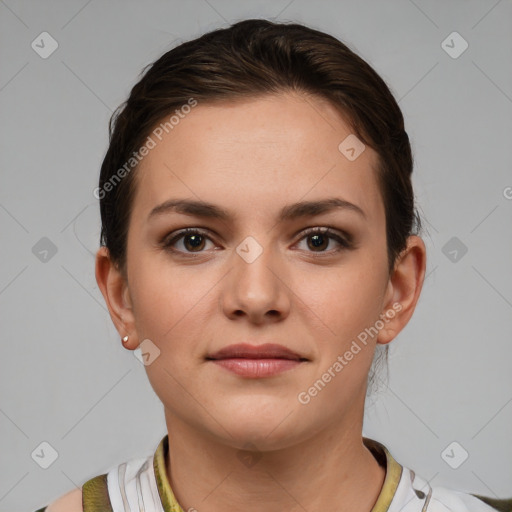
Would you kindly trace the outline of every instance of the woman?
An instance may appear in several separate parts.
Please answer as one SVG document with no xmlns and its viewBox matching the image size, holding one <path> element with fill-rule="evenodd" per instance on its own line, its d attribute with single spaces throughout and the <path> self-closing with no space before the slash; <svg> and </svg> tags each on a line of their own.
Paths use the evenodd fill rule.
<svg viewBox="0 0 512 512">
<path fill-rule="evenodd" d="M 407 324 L 414 312 L 425 276 L 426 258 L 411 182 L 412 154 L 401 111 L 386 85 L 373 69 L 336 38 L 298 24 L 281 24 L 249 19 L 182 44 L 160 57 L 133 88 L 127 101 L 112 119 L 110 145 L 103 163 L 98 190 L 102 221 L 101 245 L 96 258 L 96 278 L 125 348 L 139 351 L 151 384 L 163 404 L 168 432 L 153 454 L 144 459 L 132 459 L 92 479 L 47 507 L 45 512 L 102 511 L 372 511 L 483 511 L 512 510 L 512 500 L 497 500 L 430 485 L 415 472 L 399 464 L 381 443 L 362 436 L 364 404 L 375 358 Z"/>
</svg>

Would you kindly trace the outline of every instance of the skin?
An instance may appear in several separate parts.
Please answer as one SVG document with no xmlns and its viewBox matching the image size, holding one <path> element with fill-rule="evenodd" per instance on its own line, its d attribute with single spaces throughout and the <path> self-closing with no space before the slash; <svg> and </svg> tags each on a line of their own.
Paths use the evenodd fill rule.
<svg viewBox="0 0 512 512">
<path fill-rule="evenodd" d="M 104 247 L 96 255 L 96 278 L 120 337 L 128 335 L 127 350 L 134 350 L 148 338 L 161 352 L 145 369 L 152 386 L 164 406 L 170 450 L 166 463 L 169 481 L 184 511 L 193 506 L 201 512 L 236 511 L 370 511 L 382 488 L 385 472 L 361 440 L 367 378 L 376 344 L 388 344 L 405 327 L 414 311 L 425 277 L 426 250 L 422 239 L 412 235 L 391 276 L 387 270 L 385 210 L 376 179 L 377 154 L 368 146 L 355 161 L 349 161 L 337 147 L 353 130 L 328 102 L 298 94 L 287 93 L 244 100 L 197 106 L 143 159 L 137 171 L 137 189 L 129 224 L 126 273 L 119 270 Z M 309 360 L 293 369 L 271 377 L 252 379 L 235 375 L 204 358 L 209 354 L 231 344 L 244 342 L 258 345 L 268 342 L 282 344 Z M 362 332 L 398 303 L 402 307 L 385 325 L 306 406 L 296 396 L 311 387 Z M 221 220 L 168 212 L 147 220 L 151 209 L 169 199 L 205 200 L 229 211 L 233 218 Z M 276 218 L 282 207 L 300 201 L 316 201 L 336 196 L 362 208 L 364 216 L 349 208 L 281 222 Z M 322 238 L 319 250 L 304 229 L 329 227 L 337 234 L 350 233 L 353 247 L 345 248 L 332 238 Z M 204 230 L 197 253 L 189 236 L 176 240 L 173 252 L 159 242 L 187 226 Z M 249 264 L 235 250 L 250 235 L 264 250 L 259 257 Z M 254 464 L 248 467 L 239 455 L 253 455 Z"/>
</svg>

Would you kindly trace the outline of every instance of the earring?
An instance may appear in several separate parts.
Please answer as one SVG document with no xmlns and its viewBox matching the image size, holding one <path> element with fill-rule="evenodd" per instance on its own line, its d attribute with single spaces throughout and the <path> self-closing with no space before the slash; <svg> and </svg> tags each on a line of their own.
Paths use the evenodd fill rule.
<svg viewBox="0 0 512 512">
<path fill-rule="evenodd" d="M 127 343 L 128 341 L 128 337 L 129 339 L 128 335 L 127 335 L 123 337 L 122 340 L 123 343 Z"/>
</svg>

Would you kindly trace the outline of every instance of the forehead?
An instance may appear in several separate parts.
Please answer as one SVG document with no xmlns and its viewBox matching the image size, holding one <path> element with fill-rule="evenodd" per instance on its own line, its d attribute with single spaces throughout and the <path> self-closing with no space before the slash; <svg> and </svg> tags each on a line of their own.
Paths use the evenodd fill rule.
<svg viewBox="0 0 512 512">
<path fill-rule="evenodd" d="M 300 96 L 288 93 L 253 98 L 249 100 L 199 104 L 176 123 L 158 136 L 150 135 L 156 144 L 143 159 L 137 170 L 136 191 L 133 212 L 137 212 L 137 218 L 146 217 L 154 206 L 171 198 L 194 198 L 222 205 L 227 209 L 254 217 L 255 211 L 277 212 L 286 203 L 337 196 L 356 204 L 362 208 L 370 219 L 384 215 L 382 201 L 376 179 L 377 154 L 367 145 L 355 160 L 349 160 L 338 147 L 348 137 L 355 137 L 349 124 L 331 104 L 315 97 Z"/>
</svg>

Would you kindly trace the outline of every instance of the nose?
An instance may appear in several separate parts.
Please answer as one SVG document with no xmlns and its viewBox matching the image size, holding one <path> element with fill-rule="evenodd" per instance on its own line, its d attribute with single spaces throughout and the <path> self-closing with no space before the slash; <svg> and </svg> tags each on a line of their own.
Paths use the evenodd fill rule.
<svg viewBox="0 0 512 512">
<path fill-rule="evenodd" d="M 223 287 L 221 293 L 221 306 L 225 315 L 233 320 L 245 318 L 252 323 L 259 324 L 281 321 L 289 315 L 291 290 L 286 286 L 286 275 L 285 262 L 268 247 L 262 247 L 262 252 L 254 259 L 245 257 L 243 250 L 233 253 L 230 263 L 232 265 L 231 270 L 223 281 Z"/>
</svg>

